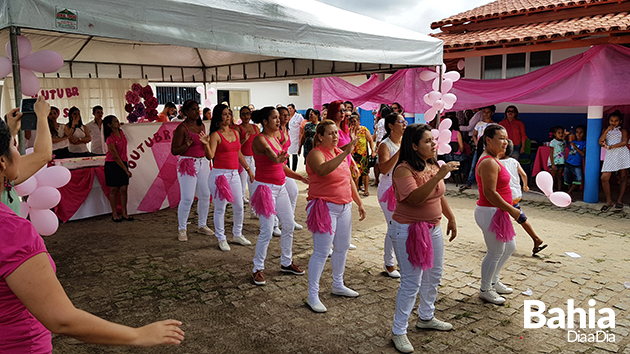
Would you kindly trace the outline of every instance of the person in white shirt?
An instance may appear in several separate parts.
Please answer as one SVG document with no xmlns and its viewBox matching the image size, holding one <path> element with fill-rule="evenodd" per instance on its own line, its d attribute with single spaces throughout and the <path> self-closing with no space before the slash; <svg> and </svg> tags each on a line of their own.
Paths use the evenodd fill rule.
<svg viewBox="0 0 630 354">
<path fill-rule="evenodd" d="M 470 120 L 469 119 L 468 125 L 460 125 L 460 132 L 466 132 L 472 137 L 473 133 L 471 132 L 474 131 L 477 124 L 483 120 L 483 110 L 480 110 L 475 113 L 474 114 Z"/>
<path fill-rule="evenodd" d="M 289 133 L 291 144 L 288 150 L 288 154 L 292 155 L 291 169 L 296 172 L 297 166 L 299 153 L 299 136 L 301 128 L 301 124 L 304 118 L 301 114 L 296 112 L 295 105 L 291 103 L 287 105 L 289 112 L 291 117 L 288 124 Z"/>
<path fill-rule="evenodd" d="M 91 145 L 91 153 L 95 155 L 105 155 L 108 149 L 105 143 L 103 132 L 103 125 L 102 121 L 103 115 L 103 110 L 102 106 L 98 105 L 92 108 L 94 119 L 88 123 L 86 125 L 90 132 L 92 138 Z"/>
</svg>

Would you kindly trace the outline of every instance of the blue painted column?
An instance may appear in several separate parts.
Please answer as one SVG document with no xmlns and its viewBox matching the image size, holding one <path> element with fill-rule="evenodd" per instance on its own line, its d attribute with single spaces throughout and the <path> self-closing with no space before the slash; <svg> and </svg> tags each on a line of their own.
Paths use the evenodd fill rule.
<svg viewBox="0 0 630 354">
<path fill-rule="evenodd" d="M 600 156 L 601 148 L 599 144 L 599 140 L 602 130 L 603 110 L 603 106 L 588 106 L 586 144 L 585 165 L 584 182 L 584 202 L 589 203 L 598 203 L 599 199 L 600 169 Z"/>
</svg>

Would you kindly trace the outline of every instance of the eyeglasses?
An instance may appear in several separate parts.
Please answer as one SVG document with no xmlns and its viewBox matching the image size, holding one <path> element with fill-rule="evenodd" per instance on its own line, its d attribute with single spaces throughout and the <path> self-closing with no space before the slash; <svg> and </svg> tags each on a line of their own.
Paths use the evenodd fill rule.
<svg viewBox="0 0 630 354">
<path fill-rule="evenodd" d="M 505 112 L 507 113 L 517 113 L 513 110 L 509 110 L 507 111 Z"/>
<path fill-rule="evenodd" d="M 406 125 L 408 122 L 405 120 L 397 120 L 396 122 L 401 124 Z"/>
</svg>

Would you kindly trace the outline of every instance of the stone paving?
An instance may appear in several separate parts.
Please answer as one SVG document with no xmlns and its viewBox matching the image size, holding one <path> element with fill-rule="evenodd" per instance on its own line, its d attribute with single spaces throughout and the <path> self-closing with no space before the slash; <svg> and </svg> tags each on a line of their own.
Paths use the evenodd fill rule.
<svg viewBox="0 0 630 354">
<path fill-rule="evenodd" d="M 60 336 L 53 336 L 54 353 L 393 353 L 397 352 L 391 341 L 391 327 L 398 281 L 385 276 L 382 267 L 382 237 L 386 227 L 380 220 L 354 221 L 353 242 L 360 248 L 349 252 L 345 283 L 362 294 L 354 300 L 330 295 L 331 269 L 328 261 L 321 280 L 321 300 L 330 310 L 325 314 L 315 314 L 304 304 L 308 283 L 307 276 L 280 275 L 279 239 L 272 240 L 266 266 L 267 286 L 257 287 L 250 281 L 254 248 L 232 244 L 232 252 L 218 251 L 216 238 L 190 233 L 189 243 L 175 242 L 176 210 L 164 210 L 157 213 L 137 216 L 137 222 L 113 225 L 106 216 L 62 225 L 57 235 L 46 239 L 47 247 L 57 263 L 58 276 L 69 296 L 77 307 L 116 322 L 137 326 L 159 319 L 178 318 L 187 334 L 185 342 L 179 347 L 139 349 L 93 346 Z M 460 237 L 445 246 L 445 268 L 436 306 L 436 317 L 451 322 L 455 329 L 449 333 L 415 329 L 416 313 L 410 317 L 409 338 L 417 352 L 478 353 L 630 353 L 630 292 L 622 283 L 630 278 L 628 273 L 630 257 L 611 259 L 604 254 L 591 257 L 571 258 L 556 250 L 534 257 L 518 248 L 502 274 L 502 281 L 516 289 L 503 306 L 487 304 L 478 299 L 481 260 L 486 252 L 482 240 L 466 234 L 465 230 L 478 229 L 471 218 L 459 221 Z M 615 335 L 615 343 L 568 343 L 566 329 L 524 329 L 524 300 L 542 300 L 548 308 L 559 307 L 566 311 L 566 299 L 575 299 L 575 307 L 589 309 L 588 300 L 596 299 L 595 309 L 612 308 L 616 316 L 616 327 L 605 332 Z M 547 216 L 545 223 L 560 220 L 567 214 L 583 214 L 602 225 L 581 233 L 564 236 L 566 243 L 582 247 L 608 246 L 628 250 L 629 235 L 610 226 L 609 222 L 619 223 L 630 215 L 623 212 L 600 215 L 597 207 L 577 202 L 566 210 L 559 210 L 540 198 L 531 197 L 522 204 L 529 215 Z M 312 246 L 311 234 L 305 230 L 295 232 L 294 262 L 306 269 Z M 457 194 L 451 184 L 447 195 L 452 207 L 471 213 L 476 193 Z M 258 231 L 257 220 L 245 219 L 245 235 L 254 242 Z M 383 216 L 374 202 L 366 206 L 369 216 Z M 305 219 L 301 197 L 297 220 Z M 528 288 L 534 292 L 532 296 L 521 295 Z M 582 333 L 595 333 L 587 328 Z"/>
</svg>

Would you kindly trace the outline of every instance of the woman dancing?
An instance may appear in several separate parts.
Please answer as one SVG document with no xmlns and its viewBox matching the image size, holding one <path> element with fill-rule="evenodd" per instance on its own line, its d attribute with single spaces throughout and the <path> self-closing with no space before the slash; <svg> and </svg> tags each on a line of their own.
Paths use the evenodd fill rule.
<svg viewBox="0 0 630 354">
<path fill-rule="evenodd" d="M 413 124 L 406 128 L 402 138 L 398 162 L 393 174 L 393 182 L 396 204 L 389 231 L 401 271 L 401 280 L 396 299 L 396 308 L 392 328 L 394 344 L 400 352 L 409 353 L 414 350 L 406 335 L 409 317 L 420 291 L 419 317 L 415 327 L 423 329 L 431 329 L 445 331 L 452 329 L 452 324 L 434 318 L 435 303 L 443 268 L 444 242 L 440 221 L 443 214 L 448 220 L 446 235 L 451 234 L 449 242 L 453 240 L 457 234 L 455 218 L 444 195 L 445 188 L 444 179 L 448 173 L 457 169 L 459 162 L 450 162 L 438 168 L 436 157 L 436 143 L 431 132 L 431 127 L 425 124 Z"/>
<path fill-rule="evenodd" d="M 208 136 L 202 131 L 200 135 L 200 140 L 204 145 L 205 158 L 213 161 L 213 167 L 208 181 L 210 191 L 213 197 L 215 234 L 219 242 L 219 248 L 223 251 L 229 251 L 230 247 L 227 242 L 225 232 L 225 211 L 228 202 L 232 204 L 233 216 L 233 242 L 246 246 L 252 243 L 242 235 L 244 211 L 241 182 L 238 170 L 240 164 L 247 172 L 253 182 L 254 175 L 241 152 L 240 134 L 235 130 L 231 128 L 232 118 L 228 106 L 221 104 L 215 106 L 212 113 L 211 124 Z"/>
<path fill-rule="evenodd" d="M 333 272 L 332 294 L 347 297 L 358 297 L 359 293 L 346 287 L 343 281 L 347 252 L 350 244 L 351 234 L 351 201 L 355 201 L 359 208 L 360 221 L 364 219 L 366 214 L 354 182 L 351 177 L 346 158 L 353 150 L 357 139 L 346 145 L 345 151 L 337 148 L 338 138 L 337 128 L 334 122 L 330 120 L 326 120 L 318 124 L 314 142 L 314 146 L 307 158 L 307 172 L 310 180 L 307 209 L 308 213 L 307 224 L 313 235 L 313 244 L 314 250 L 309 262 L 309 286 L 307 303 L 314 312 L 326 312 L 327 308 L 322 304 L 319 298 L 319 282 L 330 248 L 334 245 L 331 261 Z"/>
<path fill-rule="evenodd" d="M 501 269 L 515 249 L 514 232 L 510 217 L 514 218 L 520 224 L 524 223 L 527 219 L 523 213 L 512 205 L 513 200 L 510 185 L 510 175 L 508 169 L 499 162 L 498 157 L 505 153 L 508 142 L 508 134 L 503 126 L 494 124 L 487 127 L 480 142 L 480 151 L 483 151 L 477 164 L 476 170 L 479 192 L 479 198 L 474 216 L 477 224 L 482 230 L 487 248 L 487 252 L 482 262 L 481 269 L 481 284 L 479 297 L 483 300 L 499 305 L 504 303 L 506 299 L 498 295 L 512 293 L 512 289 L 500 282 L 499 275 Z"/>
<path fill-rule="evenodd" d="M 250 124 L 251 116 L 251 111 L 248 106 L 243 106 L 240 111 L 241 124 L 236 126 L 239 132 L 241 140 L 241 150 L 247 164 L 250 168 L 252 173 L 255 173 L 255 164 L 252 149 L 252 143 L 255 136 L 260 133 L 259 129 L 255 124 Z M 240 173 L 243 199 L 245 203 L 249 203 L 253 189 L 252 186 L 253 181 L 249 177 L 249 171 L 244 170 Z M 246 194 L 246 187 L 249 191 L 249 199 Z"/>
<path fill-rule="evenodd" d="M 196 192 L 198 199 L 197 207 L 198 221 L 198 228 L 196 232 L 207 235 L 214 235 L 214 232 L 207 225 L 210 200 L 210 192 L 208 182 L 210 171 L 209 161 L 205 156 L 204 145 L 200 139 L 200 134 L 205 131 L 200 115 L 199 104 L 194 100 L 187 100 L 181 108 L 186 117 L 173 132 L 173 139 L 171 145 L 171 154 L 179 155 L 177 173 L 180 189 L 181 198 L 178 208 L 178 240 L 184 242 L 188 240 L 187 231 L 187 221 Z"/>
<path fill-rule="evenodd" d="M 399 158 L 399 151 L 403 133 L 408 123 L 400 113 L 393 113 L 382 119 L 384 120 L 385 134 L 378 149 L 378 155 L 380 167 L 380 171 L 383 175 L 380 180 L 378 185 L 377 194 L 378 200 L 385 217 L 388 229 L 391 223 L 396 201 L 392 184 L 392 176 L 393 170 Z M 391 239 L 391 235 L 388 230 L 385 235 L 384 246 L 384 265 L 387 275 L 393 278 L 400 278 L 400 274 L 395 265 L 395 253 Z"/>
<path fill-rule="evenodd" d="M 265 107 L 252 113 L 252 118 L 255 123 L 263 125 L 263 132 L 255 137 L 252 146 L 256 167 L 254 190 L 251 201 L 251 205 L 259 216 L 260 222 L 260 232 L 256 246 L 256 251 L 253 261 L 254 265 L 253 272 L 253 282 L 257 285 L 265 285 L 266 281 L 263 274 L 265 260 L 274 225 L 274 216 L 277 215 L 283 226 L 281 236 L 281 272 L 303 275 L 305 272 L 292 262 L 292 246 L 294 226 L 294 214 L 285 183 L 286 177 L 308 181 L 288 168 L 285 163 L 288 157 L 287 151 L 276 137 L 280 126 L 279 111 L 272 107 Z"/>
</svg>

